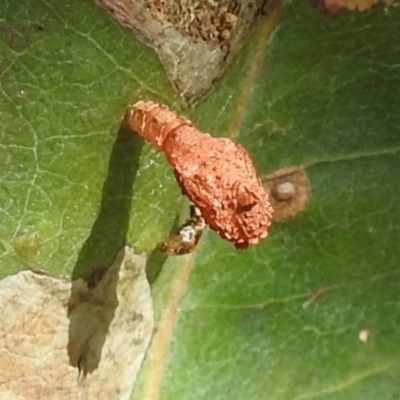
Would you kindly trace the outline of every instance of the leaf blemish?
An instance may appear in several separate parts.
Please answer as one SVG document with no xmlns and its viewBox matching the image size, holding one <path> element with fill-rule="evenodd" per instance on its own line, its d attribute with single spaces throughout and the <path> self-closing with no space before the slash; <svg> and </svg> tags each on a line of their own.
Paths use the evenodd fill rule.
<svg viewBox="0 0 400 400">
<path fill-rule="evenodd" d="M 32 233 L 26 233 L 20 236 L 19 236 L 12 240 L 11 245 L 16 254 L 22 257 L 28 257 L 35 256 L 39 251 L 43 245 L 43 241 L 39 237 L 37 231 Z"/>
<path fill-rule="evenodd" d="M 300 166 L 294 166 L 281 169 L 267 176 L 263 180 L 263 185 L 267 193 L 272 206 L 274 210 L 273 220 L 276 221 L 286 221 L 285 220 L 297 217 L 305 208 L 309 198 L 310 187 L 310 183 L 305 172 L 304 167 Z"/>
</svg>

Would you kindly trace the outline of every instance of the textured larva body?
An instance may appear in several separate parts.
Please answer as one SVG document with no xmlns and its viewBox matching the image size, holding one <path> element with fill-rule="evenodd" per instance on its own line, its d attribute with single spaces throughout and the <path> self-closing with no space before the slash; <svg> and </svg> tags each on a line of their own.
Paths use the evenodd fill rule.
<svg viewBox="0 0 400 400">
<path fill-rule="evenodd" d="M 268 196 L 262 186 L 252 162 L 246 150 L 228 138 L 215 138 L 196 129 L 190 121 L 177 115 L 164 106 L 149 102 L 140 101 L 129 109 L 126 119 L 126 124 L 133 130 L 149 141 L 158 149 L 164 152 L 168 161 L 174 168 L 175 175 L 184 194 L 199 208 L 206 223 L 222 237 L 232 242 L 237 248 L 246 248 L 250 245 L 258 243 L 260 239 L 265 238 L 272 220 L 273 210 L 268 200 Z"/>
</svg>

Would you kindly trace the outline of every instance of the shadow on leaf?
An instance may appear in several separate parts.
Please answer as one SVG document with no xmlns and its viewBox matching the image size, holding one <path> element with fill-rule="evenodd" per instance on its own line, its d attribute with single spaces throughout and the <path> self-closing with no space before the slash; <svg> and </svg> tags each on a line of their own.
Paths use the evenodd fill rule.
<svg viewBox="0 0 400 400">
<path fill-rule="evenodd" d="M 138 169 L 141 150 L 143 146 L 143 140 L 125 128 L 121 128 L 119 132 L 111 153 L 107 177 L 103 187 L 100 211 L 89 235 L 80 252 L 72 274 L 72 280 L 79 278 L 87 278 L 95 269 L 107 267 L 113 262 L 119 250 L 125 245 L 129 226 L 130 213 L 134 183 Z"/>
<path fill-rule="evenodd" d="M 125 128 L 121 127 L 111 153 L 108 172 L 103 188 L 100 210 L 89 235 L 80 252 L 72 274 L 72 280 L 76 281 L 79 277 L 85 279 L 89 288 L 94 287 L 101 280 L 104 273 L 112 264 L 121 248 L 126 244 L 129 222 L 134 183 L 139 165 L 140 154 L 143 146 L 143 140 Z M 97 333 L 95 344 L 92 335 L 86 335 L 83 339 L 82 334 L 85 330 L 85 321 L 89 321 L 94 316 L 90 315 L 92 308 L 88 307 L 80 307 L 80 312 L 76 312 L 76 306 L 91 299 L 81 299 L 77 301 L 78 294 L 74 288 L 79 286 L 73 284 L 71 295 L 68 305 L 68 314 L 70 319 L 68 352 L 71 365 L 79 368 L 83 375 L 93 372 L 98 366 L 101 358 L 101 354 L 109 326 L 114 317 L 114 313 L 118 303 L 115 289 L 108 292 L 113 294 L 104 300 L 107 304 L 109 311 L 101 322 L 101 326 L 93 326 L 91 330 Z M 117 277 L 113 282 L 117 283 Z M 99 335 L 99 331 L 105 334 Z"/>
</svg>

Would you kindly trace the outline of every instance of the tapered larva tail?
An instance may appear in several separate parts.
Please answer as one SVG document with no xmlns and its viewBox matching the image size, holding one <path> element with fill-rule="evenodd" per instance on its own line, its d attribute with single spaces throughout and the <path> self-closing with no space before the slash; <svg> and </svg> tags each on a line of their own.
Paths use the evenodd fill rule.
<svg viewBox="0 0 400 400">
<path fill-rule="evenodd" d="M 136 132 L 151 143 L 155 147 L 159 150 L 162 150 L 162 145 L 170 133 L 181 127 L 186 125 L 191 126 L 192 124 L 190 121 L 169 110 L 166 106 L 154 103 L 150 101 L 139 101 L 130 108 L 127 114 L 125 121 L 126 125 L 132 130 Z"/>
<path fill-rule="evenodd" d="M 182 191 L 200 211 L 206 223 L 222 237 L 230 241 L 237 247 L 242 249 L 255 244 L 268 235 L 268 229 L 272 221 L 273 209 L 269 202 L 268 197 L 257 175 L 251 159 L 246 149 L 229 139 L 225 138 L 214 138 L 209 135 L 198 130 L 189 120 L 177 115 L 165 106 L 150 102 L 140 101 L 130 108 L 125 119 L 127 126 L 149 141 L 158 149 L 164 152 L 169 163 L 173 166 L 175 175 Z"/>
</svg>

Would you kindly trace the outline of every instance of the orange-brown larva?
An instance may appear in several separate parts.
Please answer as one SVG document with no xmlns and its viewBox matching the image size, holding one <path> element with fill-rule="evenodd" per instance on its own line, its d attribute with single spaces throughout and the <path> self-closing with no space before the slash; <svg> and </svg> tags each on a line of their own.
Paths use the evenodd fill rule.
<svg viewBox="0 0 400 400">
<path fill-rule="evenodd" d="M 272 220 L 273 209 L 268 200 L 268 196 L 263 187 L 247 151 L 240 145 L 227 138 L 215 138 L 208 134 L 200 131 L 188 120 L 171 111 L 165 106 L 148 101 L 140 101 L 129 109 L 125 119 L 126 125 L 143 137 L 159 150 L 163 152 L 174 170 L 175 175 L 182 191 L 200 211 L 206 223 L 222 237 L 230 241 L 238 248 L 246 249 L 249 245 L 256 244 L 268 235 L 268 230 Z"/>
</svg>

